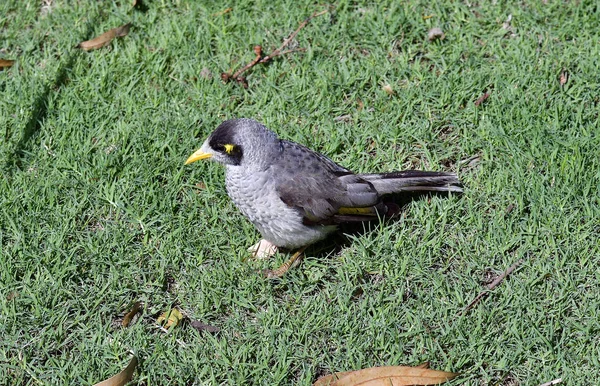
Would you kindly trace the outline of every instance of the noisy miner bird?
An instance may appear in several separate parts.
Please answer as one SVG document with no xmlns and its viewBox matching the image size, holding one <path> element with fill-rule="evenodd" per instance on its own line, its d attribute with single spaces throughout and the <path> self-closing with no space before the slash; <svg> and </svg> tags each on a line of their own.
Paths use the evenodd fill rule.
<svg viewBox="0 0 600 386">
<path fill-rule="evenodd" d="M 275 254 L 278 248 L 299 249 L 292 257 L 276 270 L 268 271 L 267 277 L 280 277 L 294 264 L 306 247 L 324 238 L 336 230 L 338 225 L 343 223 L 368 221 L 383 217 L 390 217 L 399 211 L 397 205 L 384 201 L 384 197 L 405 192 L 462 192 L 460 181 L 454 173 L 409 170 L 399 172 L 356 174 L 337 164 L 327 157 L 296 143 L 281 139 L 273 132 L 260 123 L 251 119 L 231 119 L 220 124 L 199 149 L 186 160 L 185 165 L 208 158 L 226 165 L 226 187 L 228 194 L 238 208 L 256 227 L 264 239 L 248 250 L 258 257 L 267 257 Z"/>
</svg>

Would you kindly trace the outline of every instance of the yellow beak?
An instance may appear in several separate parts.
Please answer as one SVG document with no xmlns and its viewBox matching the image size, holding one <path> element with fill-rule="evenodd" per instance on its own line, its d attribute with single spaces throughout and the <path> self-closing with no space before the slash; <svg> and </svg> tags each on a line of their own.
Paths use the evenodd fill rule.
<svg viewBox="0 0 600 386">
<path fill-rule="evenodd" d="M 206 159 L 212 157 L 212 154 L 206 153 L 200 150 L 199 150 L 194 153 L 186 160 L 185 165 L 186 165 L 190 164 L 199 160 Z"/>
</svg>

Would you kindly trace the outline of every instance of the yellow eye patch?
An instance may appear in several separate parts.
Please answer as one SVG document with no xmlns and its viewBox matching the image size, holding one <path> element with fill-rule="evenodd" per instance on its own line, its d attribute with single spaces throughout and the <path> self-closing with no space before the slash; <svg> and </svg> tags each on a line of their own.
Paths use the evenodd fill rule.
<svg viewBox="0 0 600 386">
<path fill-rule="evenodd" d="M 225 144 L 224 146 L 226 154 L 230 154 L 234 151 L 235 145 L 231 144 Z"/>
</svg>

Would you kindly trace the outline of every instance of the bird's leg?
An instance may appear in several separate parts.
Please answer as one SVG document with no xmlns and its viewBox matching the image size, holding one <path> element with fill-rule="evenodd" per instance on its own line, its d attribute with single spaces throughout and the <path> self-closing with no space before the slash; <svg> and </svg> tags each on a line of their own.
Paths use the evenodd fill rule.
<svg viewBox="0 0 600 386">
<path fill-rule="evenodd" d="M 289 269 L 298 264 L 301 260 L 301 256 L 304 251 L 308 246 L 304 246 L 295 253 L 289 260 L 285 262 L 278 268 L 274 270 L 266 270 L 264 273 L 267 278 L 279 278 L 283 276 Z"/>
<path fill-rule="evenodd" d="M 267 240 L 261 239 L 259 242 L 247 249 L 251 254 L 250 258 L 255 259 L 265 259 L 270 257 L 276 254 L 279 248 Z"/>
</svg>

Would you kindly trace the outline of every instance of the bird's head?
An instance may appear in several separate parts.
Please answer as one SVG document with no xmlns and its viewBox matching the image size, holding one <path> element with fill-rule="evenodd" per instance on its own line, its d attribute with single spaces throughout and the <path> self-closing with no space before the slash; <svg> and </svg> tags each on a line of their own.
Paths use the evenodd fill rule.
<svg viewBox="0 0 600 386">
<path fill-rule="evenodd" d="M 224 122 L 218 126 L 216 130 L 212 133 L 199 149 L 188 158 L 185 163 L 186 165 L 203 159 L 210 159 L 229 166 L 241 166 L 259 169 L 268 163 L 276 153 L 280 151 L 280 142 L 277 135 L 258 122 L 250 119 L 232 119 Z"/>
</svg>

